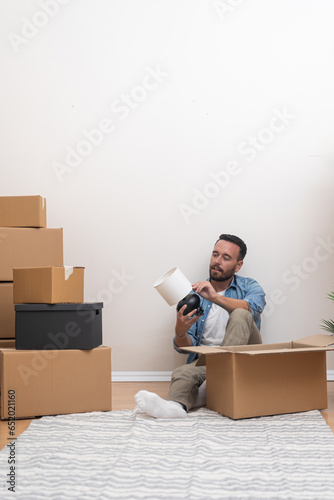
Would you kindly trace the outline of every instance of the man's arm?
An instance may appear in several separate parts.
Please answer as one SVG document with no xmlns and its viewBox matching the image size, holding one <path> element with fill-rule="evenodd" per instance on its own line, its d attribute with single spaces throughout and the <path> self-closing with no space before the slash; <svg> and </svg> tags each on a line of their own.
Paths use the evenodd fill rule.
<svg viewBox="0 0 334 500">
<path fill-rule="evenodd" d="M 235 309 L 240 308 L 247 310 L 250 312 L 250 306 L 248 302 L 244 300 L 230 298 L 216 294 L 218 295 L 216 299 L 213 302 L 218 305 L 225 309 L 229 314 Z"/>
<path fill-rule="evenodd" d="M 237 308 L 241 308 L 250 311 L 250 307 L 248 302 L 244 300 L 236 299 L 223 296 L 219 295 L 214 289 L 210 282 L 206 281 L 201 281 L 196 283 L 192 287 L 193 291 L 197 293 L 204 298 L 218 305 L 226 310 L 230 314 L 233 310 Z"/>
<path fill-rule="evenodd" d="M 245 295 L 244 300 L 248 302 L 250 307 L 250 311 L 255 321 L 260 315 L 263 311 L 266 304 L 265 297 L 265 293 L 259 283 L 254 280 L 249 278 L 248 281 L 248 288 L 246 296 Z"/>
</svg>

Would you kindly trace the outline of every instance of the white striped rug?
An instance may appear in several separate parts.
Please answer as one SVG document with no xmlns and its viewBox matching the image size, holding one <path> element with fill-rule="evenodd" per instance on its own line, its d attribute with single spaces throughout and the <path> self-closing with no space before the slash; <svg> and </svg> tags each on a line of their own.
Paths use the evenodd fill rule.
<svg viewBox="0 0 334 500">
<path fill-rule="evenodd" d="M 16 441 L 16 482 L 15 493 L 7 491 L 6 476 L 9 472 L 8 447 L 0 451 L 0 498 L 32 500 L 47 499 L 78 499 L 82 500 L 101 499 L 167 499 L 262 499 L 334 499 L 334 435 L 318 411 L 234 421 L 204 408 L 188 414 L 185 419 L 154 419 L 134 410 L 92 413 L 46 417 L 33 421 L 30 426 Z"/>
</svg>

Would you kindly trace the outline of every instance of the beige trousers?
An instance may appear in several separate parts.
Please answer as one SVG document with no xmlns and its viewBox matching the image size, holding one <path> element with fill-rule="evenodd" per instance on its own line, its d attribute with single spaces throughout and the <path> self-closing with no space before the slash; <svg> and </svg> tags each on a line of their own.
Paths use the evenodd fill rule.
<svg viewBox="0 0 334 500">
<path fill-rule="evenodd" d="M 188 410 L 192 407 L 197 395 L 199 386 L 206 380 L 206 366 L 196 366 L 196 360 L 191 363 L 181 366 L 175 369 L 172 374 L 171 383 L 168 394 L 166 398 L 167 400 L 179 402 Z M 240 308 L 232 311 L 227 324 L 224 338 L 221 345 L 225 346 L 235 345 L 258 344 L 262 343 L 261 335 L 256 325 L 250 312 Z"/>
</svg>

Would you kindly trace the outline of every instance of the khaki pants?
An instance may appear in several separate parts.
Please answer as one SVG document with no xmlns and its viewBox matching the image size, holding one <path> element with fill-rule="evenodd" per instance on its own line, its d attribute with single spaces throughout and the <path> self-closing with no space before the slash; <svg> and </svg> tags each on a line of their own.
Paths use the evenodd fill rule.
<svg viewBox="0 0 334 500">
<path fill-rule="evenodd" d="M 169 392 L 166 399 L 172 401 L 180 402 L 188 411 L 192 407 L 197 395 L 198 389 L 206 378 L 206 366 L 196 366 L 196 360 L 191 363 L 176 368 L 173 372 Z M 221 346 L 255 344 L 262 344 L 261 336 L 250 312 L 240 308 L 236 308 L 230 315 L 222 345 Z"/>
</svg>

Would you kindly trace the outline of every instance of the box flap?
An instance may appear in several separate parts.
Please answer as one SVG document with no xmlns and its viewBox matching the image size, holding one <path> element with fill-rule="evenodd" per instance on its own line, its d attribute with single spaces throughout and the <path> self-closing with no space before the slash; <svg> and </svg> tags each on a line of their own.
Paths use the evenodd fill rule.
<svg viewBox="0 0 334 500">
<path fill-rule="evenodd" d="M 243 352 L 248 353 L 257 353 L 261 351 L 269 352 L 276 352 L 280 350 L 292 349 L 292 342 L 284 342 L 286 343 L 264 344 L 254 344 L 242 345 L 220 346 L 210 347 L 212 346 L 200 346 L 182 347 L 182 351 L 193 352 L 203 355 L 207 355 L 221 353 L 239 353 Z"/>
<path fill-rule="evenodd" d="M 334 337 L 320 334 L 297 341 L 284 343 L 270 344 L 255 344 L 231 346 L 219 346 L 215 347 L 205 346 L 182 347 L 182 350 L 188 352 L 194 352 L 200 354 L 204 358 L 208 355 L 213 354 L 232 353 L 246 355 L 279 354 L 280 353 L 314 351 L 320 350 L 323 351 L 330 351 L 334 350 Z M 198 364 L 203 364 L 203 362 L 199 362 Z"/>
<path fill-rule="evenodd" d="M 223 347 L 197 346 L 193 346 L 191 347 L 185 347 L 179 348 L 183 350 L 182 351 L 198 353 L 198 354 L 205 355 L 219 353 L 224 352 L 224 348 Z"/>
<path fill-rule="evenodd" d="M 244 355 L 253 355 L 272 354 L 281 354 L 290 353 L 305 352 L 326 351 L 330 351 L 334 350 L 334 345 L 332 346 L 322 347 L 306 346 L 298 348 L 297 347 L 293 348 L 275 349 L 262 350 L 254 351 L 243 351 L 237 352 L 237 354 Z"/>
<path fill-rule="evenodd" d="M 305 346 L 316 347 L 325 347 L 329 346 L 333 344 L 334 346 L 334 336 L 330 335 L 322 334 L 317 334 L 312 336 L 311 336 L 300 339 L 293 341 L 293 345 L 297 347 Z"/>
</svg>

